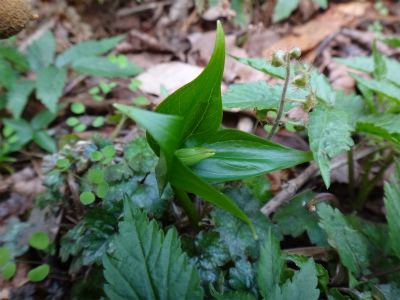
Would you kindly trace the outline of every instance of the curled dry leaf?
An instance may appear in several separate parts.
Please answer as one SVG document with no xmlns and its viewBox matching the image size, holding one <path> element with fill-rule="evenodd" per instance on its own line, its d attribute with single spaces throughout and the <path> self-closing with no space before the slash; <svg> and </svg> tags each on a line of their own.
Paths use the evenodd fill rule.
<svg viewBox="0 0 400 300">
<path fill-rule="evenodd" d="M 30 21 L 35 20 L 38 16 L 33 14 L 29 2 L 26 0 L 2 0 L 0 3 L 0 21 L 1 19 L 0 28 L 0 39 L 5 39 L 10 37 L 18 33 L 26 27 Z"/>
</svg>

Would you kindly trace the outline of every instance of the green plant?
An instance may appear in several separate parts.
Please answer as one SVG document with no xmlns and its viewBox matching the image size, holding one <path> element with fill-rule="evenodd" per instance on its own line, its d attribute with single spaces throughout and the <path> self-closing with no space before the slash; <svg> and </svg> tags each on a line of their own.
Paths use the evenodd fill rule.
<svg viewBox="0 0 400 300">
<path fill-rule="evenodd" d="M 47 32 L 28 47 L 26 55 L 21 54 L 9 41 L 0 43 L 0 68 L 2 75 L 0 79 L 1 93 L 1 109 L 7 108 L 12 114 L 12 118 L 1 118 L 5 125 L 14 129 L 13 135 L 5 135 L 3 130 L 3 137 L 0 141 L 0 156 L 4 162 L 7 156 L 11 153 L 19 150 L 32 140 L 45 150 L 54 154 L 57 150 L 56 143 L 44 128 L 54 120 L 58 111 L 63 107 L 57 103 L 62 95 L 67 79 L 67 73 L 69 69 L 82 73 L 110 78 L 133 76 L 143 71 L 127 61 L 125 57 L 120 55 L 116 57 L 112 55 L 108 57 L 99 56 L 109 51 L 119 42 L 123 39 L 123 35 L 98 41 L 90 41 L 77 44 L 59 55 L 55 56 L 55 40 L 52 32 Z M 48 110 L 42 111 L 29 122 L 22 118 L 24 109 L 34 90 L 36 90 L 36 98 L 41 101 Z M 66 122 L 77 131 L 85 130 L 86 125 L 81 124 L 77 118 L 71 118 Z M 71 107 L 72 112 L 79 114 L 84 112 L 84 106 L 80 103 L 74 103 Z M 35 80 L 23 79 L 24 73 L 29 69 L 38 75 Z M 101 126 L 104 120 L 101 116 L 92 123 L 94 127 Z M 112 84 L 101 83 L 103 91 L 112 88 Z M 10 134 L 7 128 L 6 133 Z"/>
</svg>

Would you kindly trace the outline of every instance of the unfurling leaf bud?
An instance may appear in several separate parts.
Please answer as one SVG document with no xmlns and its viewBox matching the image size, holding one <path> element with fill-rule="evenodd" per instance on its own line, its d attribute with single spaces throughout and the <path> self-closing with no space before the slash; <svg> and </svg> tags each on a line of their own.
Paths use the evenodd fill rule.
<svg viewBox="0 0 400 300">
<path fill-rule="evenodd" d="M 279 67 L 283 65 L 286 65 L 285 61 L 286 57 L 285 51 L 279 50 L 278 51 L 272 54 L 271 57 L 271 65 L 275 67 Z"/>
<path fill-rule="evenodd" d="M 5 39 L 10 37 L 18 33 L 22 30 L 27 26 L 29 22 L 37 18 L 37 16 L 32 13 L 31 7 L 28 0 L 0 0 L 0 39 Z"/>
<path fill-rule="evenodd" d="M 191 148 L 186 148 L 178 149 L 175 153 L 175 154 L 185 165 L 190 166 L 194 165 L 199 162 L 205 159 L 215 155 L 215 150 L 198 147 L 193 147 Z"/>
<path fill-rule="evenodd" d="M 301 49 L 299 47 L 295 46 L 289 51 L 290 58 L 295 58 L 295 59 L 300 57 L 301 55 Z"/>
</svg>

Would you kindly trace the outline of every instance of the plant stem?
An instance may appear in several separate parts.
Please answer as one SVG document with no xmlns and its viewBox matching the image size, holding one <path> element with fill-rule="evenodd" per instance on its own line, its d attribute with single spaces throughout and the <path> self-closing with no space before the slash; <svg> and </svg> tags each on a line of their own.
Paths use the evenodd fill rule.
<svg viewBox="0 0 400 300">
<path fill-rule="evenodd" d="M 121 130 L 127 119 L 127 117 L 124 113 L 122 116 L 122 117 L 117 126 L 111 134 L 109 138 L 108 139 L 109 141 L 113 141 L 115 139 L 119 132 Z"/>
<path fill-rule="evenodd" d="M 93 183 L 92 183 L 81 177 L 72 172 L 72 171 L 69 170 L 65 171 L 69 174 L 70 174 L 76 178 L 92 186 L 93 186 Z"/>
<path fill-rule="evenodd" d="M 271 140 L 271 139 L 275 132 L 278 127 L 281 117 L 282 117 L 285 99 L 286 94 L 288 87 L 290 79 L 290 56 L 288 53 L 286 56 L 286 76 L 284 85 L 280 101 L 280 103 L 276 119 L 271 129 L 266 138 L 267 140 Z"/>
<path fill-rule="evenodd" d="M 189 219 L 193 227 L 198 231 L 199 229 L 199 223 L 201 220 L 201 218 L 196 209 L 193 203 L 184 190 L 180 188 L 173 186 L 171 186 L 175 194 L 183 208 Z"/>
<path fill-rule="evenodd" d="M 286 98 L 283 100 L 287 101 L 296 102 L 303 103 L 304 105 L 305 101 L 301 99 Z"/>
<path fill-rule="evenodd" d="M 354 189 L 355 184 L 354 181 L 354 170 L 353 151 L 353 147 L 350 147 L 350 150 L 347 152 L 348 156 L 348 177 L 349 175 L 348 181 L 349 197 L 351 200 L 352 202 L 354 199 L 354 194 L 355 196 Z"/>
<path fill-rule="evenodd" d="M 367 198 L 372 190 L 376 185 L 383 175 L 384 171 L 393 163 L 394 154 L 392 150 L 389 155 L 385 158 L 379 171 L 371 181 L 368 180 L 368 175 L 369 171 L 372 166 L 373 162 L 374 161 L 370 160 L 368 170 L 367 172 L 363 174 L 362 183 L 361 188 L 355 202 L 355 209 L 358 211 L 362 209 L 367 199 Z"/>
</svg>

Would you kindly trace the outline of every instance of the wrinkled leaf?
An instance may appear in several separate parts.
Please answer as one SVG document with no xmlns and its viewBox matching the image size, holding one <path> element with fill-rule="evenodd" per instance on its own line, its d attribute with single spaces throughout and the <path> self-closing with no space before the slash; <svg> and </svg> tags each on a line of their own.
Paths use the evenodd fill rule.
<svg viewBox="0 0 400 300">
<path fill-rule="evenodd" d="M 96 41 L 92 40 L 86 42 L 82 42 L 75 45 L 70 48 L 58 56 L 55 63 L 57 67 L 62 67 L 79 59 L 83 57 L 88 57 L 100 55 L 106 53 L 114 48 L 119 42 L 123 40 L 125 36 L 121 35 L 122 36 L 117 36 L 110 38 L 104 38 L 100 40 Z"/>
<path fill-rule="evenodd" d="M 357 125 L 357 129 L 360 131 L 379 136 L 388 140 L 400 146 L 400 119 L 399 115 L 395 114 L 381 114 L 371 114 L 363 117 L 358 120 Z"/>
<path fill-rule="evenodd" d="M 389 226 L 389 234 L 391 239 L 392 247 L 396 254 L 400 259 L 400 200 L 400 184 L 399 186 L 400 178 L 400 162 L 396 160 L 396 166 L 395 173 L 391 175 L 390 182 L 384 182 L 385 196 L 384 200 L 387 211 L 387 218 Z"/>
<path fill-rule="evenodd" d="M 230 268 L 229 273 L 229 284 L 233 289 L 244 292 L 251 292 L 254 296 L 258 296 L 257 271 L 257 267 L 254 263 L 253 265 L 248 261 L 244 260 L 240 260 L 235 263 L 235 268 Z"/>
<path fill-rule="evenodd" d="M 48 67 L 48 68 L 41 70 L 38 74 L 36 81 L 36 95 L 39 100 L 51 111 L 49 112 L 55 113 L 58 101 L 61 96 L 66 80 L 67 73 L 65 68 L 60 69 L 53 66 Z"/>
<path fill-rule="evenodd" d="M 109 58 L 105 57 L 95 57 L 82 57 L 78 59 L 73 62 L 71 68 L 79 72 L 88 74 L 99 77 L 113 78 L 120 77 L 124 78 L 127 77 L 131 77 L 139 74 L 144 71 L 130 62 L 126 62 L 126 66 L 120 66 L 117 62 L 115 63 L 111 62 Z"/>
<path fill-rule="evenodd" d="M 180 243 L 175 229 L 169 230 L 165 236 L 163 232 L 158 226 L 156 220 L 149 222 L 146 215 L 138 210 L 129 200 L 124 199 L 124 221 L 119 223 L 120 233 L 115 240 L 116 250 L 112 256 L 108 255 L 103 255 L 104 274 L 108 283 L 104 287 L 107 296 L 114 300 L 153 299 L 163 299 L 167 300 L 186 299 L 190 300 L 203 299 L 203 291 L 199 286 L 200 280 L 195 265 L 187 261 L 186 254 L 181 254 Z"/>
<path fill-rule="evenodd" d="M 327 232 L 329 239 L 329 243 L 336 249 L 337 249 L 342 262 L 351 272 L 357 275 L 361 272 L 360 268 L 364 268 L 369 265 L 368 256 L 368 250 L 359 233 L 351 228 L 344 217 L 338 209 L 334 209 L 322 202 L 318 207 L 317 212 L 321 219 L 320 222 L 320 226 Z"/>
<path fill-rule="evenodd" d="M 306 231 L 312 243 L 323 248 L 329 246 L 326 233 L 318 224 L 319 218 L 317 213 L 309 210 L 307 205 L 310 200 L 313 199 L 314 195 L 310 190 L 295 197 L 277 211 L 272 219 L 277 223 L 283 234 L 287 235 L 291 235 L 294 237 L 298 237 Z"/>
<path fill-rule="evenodd" d="M 55 52 L 55 40 L 54 36 L 50 31 L 45 32 L 40 38 L 34 41 L 27 49 L 27 58 L 29 62 L 31 69 L 36 73 L 38 73 L 44 69 L 50 66 L 54 60 Z M 52 78 L 48 78 L 49 82 Z"/>
<path fill-rule="evenodd" d="M 269 228 L 272 228 L 275 236 L 278 240 L 282 239 L 281 234 L 268 218 L 260 212 L 260 207 L 259 202 L 255 199 L 250 190 L 246 187 L 242 187 L 240 190 L 236 188 L 230 188 L 224 193 L 228 196 L 231 197 L 249 218 L 254 225 L 259 240 L 254 239 L 250 228 L 244 224 L 242 220 L 236 218 L 222 209 L 216 208 L 211 213 L 217 225 L 214 230 L 220 232 L 220 237 L 226 244 L 233 260 L 250 257 L 258 260 L 260 253 L 260 247 L 264 242 L 268 235 Z"/>
<path fill-rule="evenodd" d="M 348 150 L 355 144 L 351 138 L 351 132 L 355 129 L 349 124 L 350 120 L 350 117 L 348 112 L 342 109 L 335 109 L 331 110 L 324 106 L 317 106 L 310 115 L 310 120 L 307 126 L 309 133 L 310 147 L 325 183 L 326 187 L 329 188 L 330 184 L 330 164 L 333 157 L 343 153 L 346 150 Z"/>
</svg>

